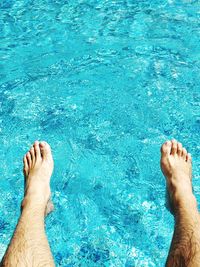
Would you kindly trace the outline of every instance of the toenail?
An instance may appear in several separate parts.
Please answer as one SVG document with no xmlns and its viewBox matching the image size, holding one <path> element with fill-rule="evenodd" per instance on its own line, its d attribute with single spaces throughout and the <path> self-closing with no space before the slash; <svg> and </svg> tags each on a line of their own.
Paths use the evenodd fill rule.
<svg viewBox="0 0 200 267">
<path fill-rule="evenodd" d="M 43 141 L 39 143 L 43 146 L 47 145 L 46 144 L 46 143 L 47 142 Z"/>
<path fill-rule="evenodd" d="M 168 141 L 167 140 L 166 145 L 170 145 L 171 143 L 172 142 Z"/>
</svg>

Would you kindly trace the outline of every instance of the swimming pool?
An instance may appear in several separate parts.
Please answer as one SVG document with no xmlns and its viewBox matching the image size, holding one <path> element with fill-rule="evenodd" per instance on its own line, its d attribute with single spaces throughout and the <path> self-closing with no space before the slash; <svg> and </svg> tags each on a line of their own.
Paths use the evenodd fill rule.
<svg viewBox="0 0 200 267">
<path fill-rule="evenodd" d="M 200 29 L 199 23 L 200 13 L 199 1 L 185 0 L 181 1 L 135 0 L 72 1 L 56 0 L 21 1 L 3 0 L 0 4 L 0 132 L 1 137 L 0 156 L 0 258 L 2 257 L 15 227 L 20 210 L 20 204 L 23 194 L 22 157 L 34 140 L 46 140 L 52 146 L 55 162 L 55 168 L 52 180 L 53 200 L 56 208 L 46 221 L 47 233 L 57 266 L 108 266 L 123 267 L 164 266 L 173 230 L 173 219 L 165 207 L 165 182 L 159 168 L 159 147 L 165 140 L 173 137 L 181 141 L 193 155 L 194 189 L 198 199 L 200 190 L 198 169 L 200 165 L 199 156 L 199 127 Z"/>
</svg>

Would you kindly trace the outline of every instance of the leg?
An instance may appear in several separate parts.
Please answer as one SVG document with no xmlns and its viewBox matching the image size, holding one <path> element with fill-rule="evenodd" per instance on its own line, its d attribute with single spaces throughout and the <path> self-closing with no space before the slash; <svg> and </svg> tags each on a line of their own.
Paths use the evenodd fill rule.
<svg viewBox="0 0 200 267">
<path fill-rule="evenodd" d="M 200 219 L 197 207 L 197 203 L 192 191 L 191 156 L 182 145 L 175 140 L 164 143 L 161 149 L 161 169 L 166 178 L 166 182 L 170 200 L 171 207 L 175 220 L 175 228 L 169 253 L 166 264 L 167 267 L 193 267 L 200 266 Z"/>
<path fill-rule="evenodd" d="M 36 141 L 24 158 L 25 193 L 22 203 L 22 211 L 15 231 L 9 246 L 0 265 L 3 267 L 35 267 L 46 266 L 51 267 L 55 266 L 48 242 L 45 234 L 44 221 L 47 203 L 50 197 L 50 179 L 53 169 L 53 160 L 50 148 L 48 144 L 44 142 L 40 143 Z"/>
</svg>

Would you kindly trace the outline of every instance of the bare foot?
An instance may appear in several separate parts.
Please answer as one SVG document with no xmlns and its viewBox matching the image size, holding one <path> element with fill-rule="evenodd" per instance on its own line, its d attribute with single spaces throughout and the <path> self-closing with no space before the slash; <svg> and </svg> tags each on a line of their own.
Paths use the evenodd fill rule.
<svg viewBox="0 0 200 267">
<path fill-rule="evenodd" d="M 50 189 L 50 180 L 53 170 L 53 160 L 51 150 L 49 145 L 45 142 L 40 142 L 36 141 L 24 157 L 23 161 L 24 163 L 24 169 L 23 169 L 25 180 L 25 185 L 24 200 L 21 205 L 23 206 L 27 199 L 32 202 L 36 201 L 40 203 L 45 206 L 45 213 L 46 215 L 53 210 L 53 205 L 50 199 L 51 192 Z"/>
<path fill-rule="evenodd" d="M 182 144 L 175 140 L 171 140 L 173 141 L 168 141 L 163 144 L 161 148 L 161 168 L 163 173 L 166 178 L 168 192 L 170 199 L 171 209 L 174 213 L 175 210 L 181 206 L 183 206 L 188 203 L 193 202 L 194 198 L 192 191 L 192 163 L 191 154 L 187 153 L 187 149 L 183 148 Z"/>
</svg>

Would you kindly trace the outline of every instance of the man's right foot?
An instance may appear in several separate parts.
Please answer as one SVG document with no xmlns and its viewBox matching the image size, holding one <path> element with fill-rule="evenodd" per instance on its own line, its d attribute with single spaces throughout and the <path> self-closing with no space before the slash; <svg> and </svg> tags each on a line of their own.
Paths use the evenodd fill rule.
<svg viewBox="0 0 200 267">
<path fill-rule="evenodd" d="M 170 199 L 171 210 L 174 212 L 181 207 L 186 207 L 189 203 L 195 205 L 196 201 L 193 194 L 192 189 L 192 162 L 191 155 L 187 151 L 181 144 L 175 140 L 171 140 L 173 141 L 168 141 L 163 144 L 161 148 L 161 168 L 164 175 L 166 177 L 167 187 Z"/>
</svg>

